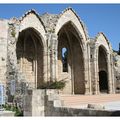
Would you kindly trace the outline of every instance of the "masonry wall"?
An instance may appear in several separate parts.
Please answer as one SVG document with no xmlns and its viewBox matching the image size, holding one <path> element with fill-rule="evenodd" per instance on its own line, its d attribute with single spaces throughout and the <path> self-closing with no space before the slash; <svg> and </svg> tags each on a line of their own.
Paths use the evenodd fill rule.
<svg viewBox="0 0 120 120">
<path fill-rule="evenodd" d="M 0 85 L 1 83 L 5 85 L 6 85 L 6 69 L 7 55 L 7 38 L 8 34 L 7 36 L 8 32 L 8 21 L 6 20 L 0 20 Z"/>
<path fill-rule="evenodd" d="M 48 112 L 50 113 L 45 116 L 119 116 L 120 112 L 120 111 L 109 111 L 105 110 L 107 111 L 102 110 L 98 110 L 86 109 L 81 109 L 69 108 L 57 107 L 52 108 L 54 109 L 50 109 L 52 110 Z"/>
<path fill-rule="evenodd" d="M 45 91 L 43 90 L 32 90 L 34 91 L 31 90 L 30 89 L 24 97 L 24 107 L 23 105 L 24 112 L 24 116 L 44 116 L 44 109 L 45 105 L 44 107 L 45 102 L 44 99 L 45 95 Z"/>
<path fill-rule="evenodd" d="M 9 21 L 5 20 L 0 20 L 0 56 L 0 79 L 1 83 L 6 83 L 6 77 L 8 81 L 11 85 L 11 80 L 14 82 L 27 82 L 32 81 L 31 83 L 36 80 L 37 77 L 39 80 L 38 84 L 39 86 L 42 82 L 40 81 L 45 81 L 66 80 L 66 86 L 64 90 L 63 89 L 63 93 L 72 94 L 99 94 L 98 63 L 98 53 L 96 49 L 98 49 L 99 45 L 103 44 L 108 51 L 109 53 L 108 41 L 107 43 L 103 35 L 101 35 L 97 43 L 93 38 L 93 42 L 89 41 L 91 45 L 92 43 L 94 44 L 90 46 L 91 51 L 90 52 L 91 56 L 90 65 L 87 64 L 89 64 L 88 55 L 86 48 L 87 36 L 85 39 L 85 36 L 80 24 L 75 15 L 76 14 L 71 13 L 72 11 L 70 13 L 66 11 L 65 15 L 61 19 L 59 24 L 58 18 L 60 19 L 59 17 L 56 19 L 56 23 L 58 20 L 58 25 L 53 27 L 53 28 L 57 30 L 53 31 L 46 31 L 49 26 L 43 26 L 43 24 L 46 21 L 49 20 L 51 22 L 48 24 L 52 25 L 54 22 L 51 17 L 49 18 L 45 17 L 45 21 L 44 22 L 44 19 L 42 24 L 36 15 L 35 12 L 32 11 L 27 13 L 26 14 L 21 20 L 14 19 Z M 33 28 L 33 31 L 35 30 L 37 34 L 34 35 L 35 41 L 40 38 L 41 44 L 43 44 L 43 48 L 42 50 L 40 45 L 36 43 L 37 44 L 39 49 L 36 49 L 38 53 L 34 52 L 35 53 L 39 56 L 38 61 L 40 61 L 36 65 L 36 67 L 32 67 L 31 61 L 29 62 L 25 62 L 25 64 L 27 64 L 25 75 L 23 73 L 19 68 L 19 65 L 17 64 L 16 49 L 16 44 L 19 38 L 19 34 L 25 30 L 29 29 L 27 28 Z M 61 48 L 64 47 L 68 48 L 68 52 L 72 54 L 67 57 L 69 57 L 68 62 L 68 72 L 64 73 L 59 71 L 62 71 L 62 61 L 60 57 L 59 59 Z M 112 69 L 113 71 L 110 58 L 108 63 L 109 67 L 109 79 L 110 92 L 108 93 L 113 93 L 112 91 L 112 87 L 114 88 L 113 76 Z M 27 43 L 27 53 L 26 51 L 27 56 L 31 57 L 31 51 L 29 51 L 29 49 L 33 49 L 32 43 L 30 48 L 29 38 L 28 40 L 26 43 Z M 40 71 L 35 75 L 34 76 L 34 72 L 30 69 L 35 68 L 35 71 Z M 75 26 L 70 23 L 69 22 L 70 19 L 75 24 L 78 29 L 75 29 Z M 33 32 L 29 31 L 31 36 L 33 37 L 34 32 Z M 16 91 L 17 91 L 19 85 L 15 85 Z M 91 79 L 89 74 L 87 74 L 91 72 Z M 92 69 L 88 69 L 88 65 L 90 68 Z M 61 44 L 59 39 L 61 39 Z M 90 81 L 92 83 L 89 85 Z M 112 54 L 110 53 L 109 57 Z M 70 44 L 68 47 L 68 43 Z M 70 51 L 69 49 L 71 49 L 71 53 Z M 43 61 L 39 60 L 43 59 Z M 41 74 L 43 71 L 43 75 Z M 19 90 L 23 88 L 21 86 L 21 88 Z M 57 34 L 60 33 L 61 35 Z M 68 24 L 65 23 L 68 22 Z M 43 57 L 42 55 L 43 52 Z M 32 78 L 34 77 L 35 79 Z"/>
<path fill-rule="evenodd" d="M 59 95 L 57 91 L 55 90 L 30 90 L 26 95 L 25 97 L 24 95 L 24 116 L 118 116 L 120 115 L 120 111 L 101 110 L 93 109 L 84 109 L 72 108 L 62 107 L 64 103 L 59 99 Z"/>
</svg>

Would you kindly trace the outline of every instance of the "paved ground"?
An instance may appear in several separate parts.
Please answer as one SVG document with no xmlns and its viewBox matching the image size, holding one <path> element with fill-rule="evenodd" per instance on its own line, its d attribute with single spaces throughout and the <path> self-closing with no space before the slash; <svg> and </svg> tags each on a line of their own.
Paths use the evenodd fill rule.
<svg viewBox="0 0 120 120">
<path fill-rule="evenodd" d="M 120 110 L 120 101 L 115 101 L 117 102 L 110 102 L 102 104 L 105 106 L 105 109 L 110 110 Z"/>
<path fill-rule="evenodd" d="M 10 111 L 0 111 L 0 116 L 9 117 L 11 116 L 12 118 L 14 116 L 14 112 Z"/>
<path fill-rule="evenodd" d="M 105 106 L 105 110 L 120 110 L 120 101 L 117 101 L 115 102 L 102 103 L 96 103 L 103 106 Z M 88 104 L 83 104 L 79 105 L 70 106 L 68 107 L 74 108 L 87 108 Z M 69 106 L 65 106 L 67 107 Z M 93 102 L 93 104 L 94 104 L 94 103 Z"/>
<path fill-rule="evenodd" d="M 120 94 L 103 94 L 99 95 L 61 95 L 61 100 L 65 101 L 64 102 L 64 106 L 66 107 L 77 108 L 87 108 L 88 104 L 95 104 L 105 106 L 105 109 L 108 110 L 120 110 Z"/>
</svg>

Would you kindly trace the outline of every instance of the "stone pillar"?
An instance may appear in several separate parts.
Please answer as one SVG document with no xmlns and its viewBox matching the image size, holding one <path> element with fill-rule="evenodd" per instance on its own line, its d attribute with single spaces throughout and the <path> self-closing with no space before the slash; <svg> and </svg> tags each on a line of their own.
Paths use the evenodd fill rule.
<svg viewBox="0 0 120 120">
<path fill-rule="evenodd" d="M 98 78 L 98 60 L 95 56 L 94 61 L 94 72 L 95 72 L 94 76 L 95 74 L 94 79 L 94 94 L 98 94 L 99 89 L 98 88 L 99 79 Z"/>
<path fill-rule="evenodd" d="M 85 84 L 85 93 L 86 95 L 90 94 L 89 87 L 90 89 L 89 82 L 89 69 L 88 71 L 89 67 L 88 69 L 89 61 L 88 55 L 89 56 L 87 49 L 87 47 L 86 45 L 83 51 L 84 53 L 83 52 L 84 56 L 84 78 L 85 82 L 84 80 Z"/>
<path fill-rule="evenodd" d="M 108 86 L 110 95 L 112 92 L 113 94 L 113 79 L 111 75 L 113 75 L 111 70 L 112 68 L 111 67 L 111 63 L 112 61 L 110 59 L 110 55 L 111 54 L 107 53 L 107 62 L 108 76 Z"/>
<path fill-rule="evenodd" d="M 93 94 L 99 94 L 100 93 L 99 90 L 99 73 L 98 60 L 98 46 L 99 45 L 95 44 L 94 49 L 94 56 L 93 57 L 95 58 L 93 58 L 94 72 L 94 78 L 93 82 L 94 80 L 93 84 L 94 90 L 93 89 Z"/>
<path fill-rule="evenodd" d="M 43 78 L 45 82 L 48 81 L 49 81 L 50 77 L 50 72 L 49 68 L 50 70 L 49 65 L 49 58 L 48 45 L 47 47 L 48 43 L 48 38 L 46 36 L 47 41 L 45 42 L 47 42 L 43 47 Z"/>
<path fill-rule="evenodd" d="M 113 58 L 112 54 L 110 55 L 111 65 L 110 63 L 111 67 L 111 73 L 112 85 L 113 92 L 111 93 L 115 93 L 116 88 L 115 87 L 115 80 L 114 69 Z M 113 51 L 112 50 L 112 52 L 113 52 Z"/>
<path fill-rule="evenodd" d="M 90 86 L 92 94 L 93 94 L 93 90 L 94 82 L 94 73 L 95 75 L 94 68 L 94 48 L 92 44 L 90 44 L 90 66 L 91 78 L 91 82 Z"/>
<path fill-rule="evenodd" d="M 91 43 L 90 46 L 90 57 L 91 71 L 91 88 L 92 94 L 98 94 L 99 93 L 99 89 L 98 82 L 99 82 L 98 75 L 98 49 L 97 44 L 93 43 Z"/>
<path fill-rule="evenodd" d="M 100 94 L 99 81 L 99 69 L 98 56 L 98 47 L 97 50 L 97 55 L 95 59 L 96 59 L 95 62 L 96 66 L 95 64 L 95 77 L 96 89 L 96 94 Z"/>
<path fill-rule="evenodd" d="M 92 94 L 92 90 L 91 85 L 92 87 L 91 78 L 91 71 L 90 58 L 91 54 L 90 53 L 90 47 L 89 42 L 87 46 L 88 58 L 88 74 L 89 86 L 89 94 L 91 95 Z"/>
<path fill-rule="evenodd" d="M 50 58 L 51 45 L 50 40 L 51 42 L 51 34 L 47 33 L 46 35 L 45 33 L 46 39 L 46 44 L 47 44 L 45 49 L 44 50 L 44 80 L 46 81 L 50 81 L 51 79 L 51 74 L 50 65 L 51 67 Z"/>
<path fill-rule="evenodd" d="M 52 81 L 56 81 L 57 79 L 57 51 L 58 39 L 57 41 L 58 36 L 55 34 L 51 34 L 51 47 L 50 58 L 51 62 L 50 60 L 51 70 L 51 79 Z"/>
</svg>

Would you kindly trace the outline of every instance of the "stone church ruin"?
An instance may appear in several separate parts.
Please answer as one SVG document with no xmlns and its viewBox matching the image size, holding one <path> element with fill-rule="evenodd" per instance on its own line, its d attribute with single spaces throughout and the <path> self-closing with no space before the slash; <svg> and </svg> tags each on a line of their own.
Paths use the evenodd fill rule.
<svg viewBox="0 0 120 120">
<path fill-rule="evenodd" d="M 83 22 L 82 21 L 72 8 L 68 8 L 59 14 L 52 14 L 46 13 L 40 16 L 35 10 L 31 10 L 26 13 L 19 19 L 13 18 L 9 20 L 0 19 L 0 55 L 0 83 L 4 85 L 6 92 L 6 96 L 15 95 L 21 91 L 24 93 L 28 89 L 38 89 L 44 82 L 51 81 L 60 81 L 62 80 L 66 82 L 66 84 L 63 90 L 61 90 L 61 94 L 81 94 L 85 95 L 102 94 L 111 94 L 116 93 L 116 82 L 120 75 L 120 65 L 118 64 L 119 60 L 114 58 L 120 57 L 113 50 L 110 43 L 106 37 L 104 33 L 100 32 L 95 38 L 90 38 Z"/>
</svg>

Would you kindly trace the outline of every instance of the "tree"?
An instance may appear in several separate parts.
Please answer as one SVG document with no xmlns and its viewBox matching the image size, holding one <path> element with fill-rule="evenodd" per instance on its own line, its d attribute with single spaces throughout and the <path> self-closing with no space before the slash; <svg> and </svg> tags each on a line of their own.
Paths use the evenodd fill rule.
<svg viewBox="0 0 120 120">
<path fill-rule="evenodd" d="M 119 49 L 118 53 L 120 56 L 120 42 L 119 45 Z"/>
</svg>

